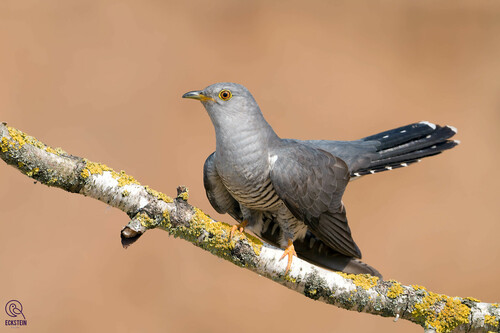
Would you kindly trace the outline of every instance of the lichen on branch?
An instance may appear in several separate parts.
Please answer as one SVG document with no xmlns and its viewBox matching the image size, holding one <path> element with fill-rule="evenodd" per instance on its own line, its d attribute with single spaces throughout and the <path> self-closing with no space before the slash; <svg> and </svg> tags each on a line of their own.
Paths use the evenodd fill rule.
<svg viewBox="0 0 500 333">
<path fill-rule="evenodd" d="M 429 291 L 418 285 L 405 286 L 396 281 L 382 281 L 370 275 L 355 275 L 329 271 L 296 258 L 288 274 L 284 275 L 286 262 L 280 260 L 282 251 L 248 234 L 239 233 L 229 242 L 230 225 L 212 219 L 201 210 L 188 204 L 188 188 L 180 187 L 176 198 L 172 198 L 147 186 L 143 186 L 134 178 L 123 171 L 117 172 L 106 165 L 68 154 L 60 148 L 52 148 L 3 122 L 0 126 L 0 158 L 24 174 L 46 185 L 89 196 L 121 210 L 131 219 L 121 232 L 123 246 L 129 246 L 149 229 L 159 229 L 167 231 L 172 236 L 181 238 L 234 264 L 249 269 L 307 297 L 343 308 L 388 317 L 407 320 L 422 326 L 427 332 L 500 332 L 499 324 L 500 310 L 497 303 L 485 303 L 473 298 L 451 297 Z"/>
</svg>

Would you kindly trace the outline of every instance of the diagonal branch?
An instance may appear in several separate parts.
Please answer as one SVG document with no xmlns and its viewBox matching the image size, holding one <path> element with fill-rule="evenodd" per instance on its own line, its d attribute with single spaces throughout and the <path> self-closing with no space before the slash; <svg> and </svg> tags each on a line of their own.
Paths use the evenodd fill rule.
<svg viewBox="0 0 500 333">
<path fill-rule="evenodd" d="M 198 209 L 187 203 L 188 195 L 186 188 L 180 187 L 175 199 L 141 184 L 123 171 L 117 172 L 105 165 L 67 154 L 60 148 L 52 148 L 3 122 L 0 126 L 0 158 L 26 175 L 46 185 L 94 198 L 125 212 L 131 220 L 121 233 L 123 246 L 128 246 L 149 229 L 159 228 L 176 237 L 182 238 L 207 251 L 239 266 L 244 267 L 308 297 L 346 309 L 399 319 L 405 319 L 420 325 L 428 332 L 499 332 L 500 309 L 498 304 L 484 303 L 472 298 L 451 297 L 434 293 L 419 285 L 406 286 L 394 281 L 383 281 L 369 275 L 354 275 L 329 271 L 296 258 L 289 274 L 285 275 L 286 261 L 279 261 L 282 251 L 248 234 L 237 236 L 229 243 L 230 224 L 215 221 Z"/>
</svg>

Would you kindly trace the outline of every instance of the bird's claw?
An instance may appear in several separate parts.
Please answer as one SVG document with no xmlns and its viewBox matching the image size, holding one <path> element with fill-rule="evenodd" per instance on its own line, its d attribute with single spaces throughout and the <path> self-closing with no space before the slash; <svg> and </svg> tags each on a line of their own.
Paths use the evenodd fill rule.
<svg viewBox="0 0 500 333">
<path fill-rule="evenodd" d="M 242 233 L 243 232 L 245 227 L 248 225 L 248 221 L 247 220 L 243 220 L 242 222 L 237 225 L 233 225 L 230 232 L 229 241 L 231 241 L 233 237 L 236 230 L 238 230 Z"/>
<path fill-rule="evenodd" d="M 291 267 L 293 256 L 297 256 L 293 245 L 293 241 L 292 240 L 288 240 L 288 247 L 285 249 L 283 254 L 280 259 L 281 260 L 287 256 L 288 256 L 288 261 L 285 273 L 285 275 L 287 275 Z"/>
</svg>

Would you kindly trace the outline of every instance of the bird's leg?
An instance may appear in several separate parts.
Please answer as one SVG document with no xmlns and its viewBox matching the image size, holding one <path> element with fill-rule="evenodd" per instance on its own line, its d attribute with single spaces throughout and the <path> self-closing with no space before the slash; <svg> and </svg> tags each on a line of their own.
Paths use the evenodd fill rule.
<svg viewBox="0 0 500 333">
<path fill-rule="evenodd" d="M 262 212 L 252 210 L 240 204 L 240 208 L 242 213 L 242 219 L 243 221 L 237 225 L 234 225 L 231 229 L 230 235 L 229 237 L 229 241 L 231 241 L 233 237 L 236 230 L 238 230 L 242 232 L 247 228 L 253 231 L 256 231 L 251 228 L 254 228 L 256 224 L 262 223 Z"/>
<path fill-rule="evenodd" d="M 288 245 L 285 250 L 281 258 L 279 259 L 281 260 L 287 256 L 288 256 L 288 263 L 286 268 L 285 275 L 287 275 L 291 267 L 293 256 L 297 256 L 296 252 L 295 252 L 292 239 L 288 239 Z"/>
<path fill-rule="evenodd" d="M 234 235 L 234 233 L 237 229 L 238 230 L 241 232 L 243 232 L 245 227 L 248 225 L 248 221 L 247 220 L 243 220 L 242 222 L 237 225 L 234 225 L 232 226 L 229 238 L 229 241 L 231 241 Z"/>
</svg>

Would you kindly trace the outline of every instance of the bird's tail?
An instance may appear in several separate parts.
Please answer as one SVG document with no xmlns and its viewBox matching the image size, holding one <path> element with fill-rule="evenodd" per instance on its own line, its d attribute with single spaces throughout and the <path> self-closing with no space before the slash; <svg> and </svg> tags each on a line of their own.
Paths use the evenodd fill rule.
<svg viewBox="0 0 500 333">
<path fill-rule="evenodd" d="M 445 150 L 451 149 L 460 143 L 456 140 L 448 140 L 457 133 L 456 127 L 448 126 L 443 127 L 424 121 L 412 124 L 380 133 L 361 139 L 361 141 L 373 141 L 377 142 L 377 150 L 374 156 L 368 165 L 356 170 L 353 170 L 351 176 L 356 177 L 380 172 L 408 166 L 413 163 L 418 162 L 423 158 L 439 154 Z"/>
<path fill-rule="evenodd" d="M 304 239 L 294 241 L 294 247 L 298 257 L 314 264 L 325 268 L 350 274 L 369 274 L 378 277 L 382 280 L 382 275 L 374 268 L 358 259 L 344 255 L 330 248 L 310 232 L 308 231 Z"/>
<path fill-rule="evenodd" d="M 378 277 L 382 280 L 382 275 L 374 268 L 358 259 L 344 255 L 330 248 L 313 234 L 309 230 L 303 239 L 298 239 L 293 242 L 296 253 L 298 257 L 315 265 L 336 271 L 339 271 L 350 274 L 369 274 Z M 268 214 L 264 214 L 263 223 L 260 230 L 254 230 L 262 239 L 271 244 L 278 246 L 281 230 L 278 224 L 272 215 Z"/>
</svg>

